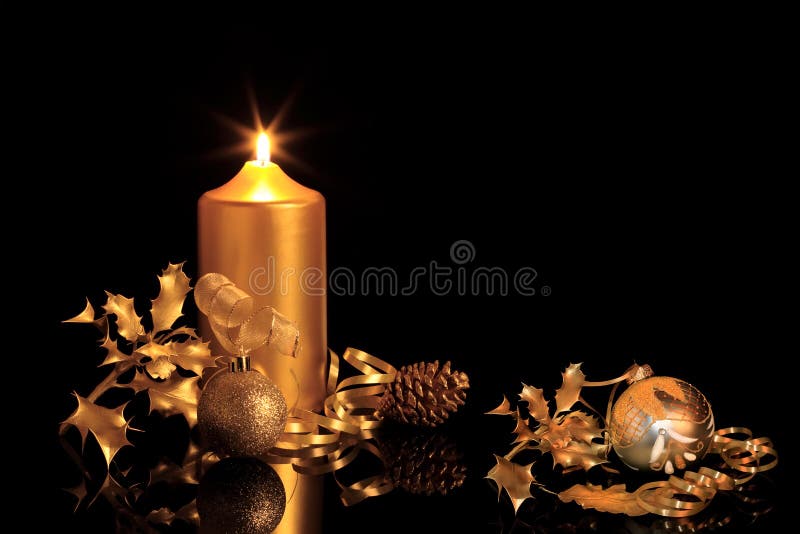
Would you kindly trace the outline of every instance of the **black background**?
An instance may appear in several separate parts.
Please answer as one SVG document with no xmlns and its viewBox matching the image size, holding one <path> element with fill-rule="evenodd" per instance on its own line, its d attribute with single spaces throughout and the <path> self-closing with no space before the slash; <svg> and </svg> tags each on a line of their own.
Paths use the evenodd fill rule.
<svg viewBox="0 0 800 534">
<path fill-rule="evenodd" d="M 50 413 L 40 421 L 53 444 L 50 479 L 57 516 L 67 528 L 108 528 L 107 508 L 72 518 L 70 498 L 54 489 L 76 483 L 55 442 L 57 423 L 73 410 L 72 389 L 85 395 L 101 377 L 91 331 L 57 322 L 82 310 L 84 295 L 99 304 L 104 288 L 146 301 L 157 293 L 155 275 L 169 262 L 186 261 L 187 273 L 196 274 L 196 199 L 233 176 L 249 154 L 220 157 L 213 154 L 243 140 L 217 118 L 222 115 L 252 127 L 248 90 L 253 89 L 266 122 L 293 96 L 281 130 L 314 129 L 283 148 L 314 169 L 278 160 L 291 177 L 324 193 L 328 203 L 328 267 L 390 266 L 403 273 L 434 260 L 447 264 L 450 244 L 464 238 L 476 246 L 475 266 L 534 267 L 553 294 L 530 297 L 330 296 L 328 342 L 336 351 L 352 344 L 399 365 L 419 360 L 449 359 L 471 376 L 470 403 L 450 429 L 466 452 L 471 479 L 462 492 L 449 499 L 422 499 L 396 493 L 345 510 L 329 487 L 325 532 L 339 532 L 345 520 L 362 526 L 386 513 L 399 529 L 435 530 L 453 520 L 458 528 L 490 532 L 503 509 L 481 477 L 492 464 L 491 452 L 506 452 L 510 427 L 480 414 L 519 390 L 521 382 L 555 388 L 563 366 L 580 361 L 590 380 L 603 380 L 619 374 L 634 360 L 652 364 L 659 374 L 681 377 L 703 390 L 714 408 L 718 426 L 743 425 L 774 438 L 779 449 L 790 452 L 781 404 L 790 385 L 787 301 L 790 308 L 789 250 L 796 245 L 786 206 L 787 97 L 779 31 L 766 37 L 742 31 L 700 39 L 682 32 L 620 34 L 543 36 L 533 27 L 462 27 L 456 24 L 389 31 L 379 27 L 358 33 L 288 21 L 284 23 L 138 26 L 125 31 L 111 24 L 41 32 L 45 52 L 21 63 L 30 84 L 28 143 L 39 152 L 27 175 L 49 201 L 39 248 L 51 282 L 42 324 L 59 355 L 48 360 Z M 780 510 L 755 525 L 767 530 L 778 521 Z M 784 480 L 788 453 L 772 479 Z"/>
</svg>

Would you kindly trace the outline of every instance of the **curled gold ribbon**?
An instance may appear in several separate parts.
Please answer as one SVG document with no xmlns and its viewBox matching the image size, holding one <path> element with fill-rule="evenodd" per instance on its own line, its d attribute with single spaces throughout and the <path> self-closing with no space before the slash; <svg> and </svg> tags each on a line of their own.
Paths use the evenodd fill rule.
<svg viewBox="0 0 800 534">
<path fill-rule="evenodd" d="M 290 463 L 298 473 L 314 475 L 337 471 L 351 463 L 363 449 L 381 458 L 377 447 L 364 441 L 371 438 L 382 422 L 376 415 L 375 411 L 387 385 L 395 380 L 396 369 L 386 362 L 361 350 L 347 348 L 342 359 L 361 373 L 339 381 L 340 359 L 332 350 L 323 414 L 292 407 L 283 433 L 276 444 L 263 459 L 270 463 Z M 295 324 L 269 306 L 256 308 L 255 300 L 220 273 L 209 273 L 198 279 L 194 292 L 198 308 L 207 316 L 216 338 L 229 353 L 250 352 L 264 345 L 272 345 L 282 354 L 296 356 L 300 334 Z M 347 504 L 353 504 L 368 497 L 391 491 L 383 477 L 371 477 L 349 486 L 340 485 L 343 491 L 342 500 Z"/>
<path fill-rule="evenodd" d="M 200 311 L 207 316 L 214 335 L 225 350 L 234 355 L 241 350 L 248 353 L 266 345 L 272 345 L 283 355 L 296 356 L 299 343 L 299 331 L 294 323 L 270 306 L 256 308 L 255 300 L 223 275 L 218 273 L 208 273 L 199 279 L 194 290 L 194 297 Z"/>
<path fill-rule="evenodd" d="M 771 469 L 778 464 L 778 455 L 769 437 L 753 438 L 750 430 L 743 427 L 729 427 L 717 431 L 708 452 L 719 454 L 729 468 L 745 475 L 735 477 L 714 469 L 702 467 L 696 471 L 686 471 L 682 478 L 673 475 L 666 481 L 660 481 L 644 484 L 635 493 L 639 506 L 648 512 L 667 517 L 687 517 L 698 513 L 709 505 L 718 491 L 728 491 L 751 480 L 756 473 Z M 732 436 L 744 436 L 743 440 Z M 769 457 L 769 461 L 763 461 L 764 457 Z"/>
<path fill-rule="evenodd" d="M 298 473 L 314 475 L 338 471 L 354 461 L 363 450 L 383 459 L 381 453 L 372 443 L 367 442 L 382 423 L 375 413 L 375 409 L 388 384 L 394 381 L 397 370 L 385 361 L 358 349 L 347 348 L 342 359 L 362 374 L 346 378 L 339 382 L 340 358 L 332 350 L 327 387 L 327 396 L 324 402 L 324 414 L 296 408 L 292 410 L 283 433 L 275 447 L 269 451 L 266 460 L 277 463 L 290 463 Z M 344 485 L 337 481 L 342 491 L 342 503 L 352 505 L 366 498 L 390 492 L 394 486 L 382 476 L 372 476 L 350 485 Z"/>
</svg>

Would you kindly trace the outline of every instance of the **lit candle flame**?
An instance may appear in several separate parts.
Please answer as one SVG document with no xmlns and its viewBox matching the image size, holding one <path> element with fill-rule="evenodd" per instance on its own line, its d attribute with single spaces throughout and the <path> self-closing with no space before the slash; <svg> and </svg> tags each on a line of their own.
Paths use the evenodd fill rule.
<svg viewBox="0 0 800 534">
<path fill-rule="evenodd" d="M 258 136 L 257 145 L 257 159 L 259 164 L 263 166 L 270 162 L 270 142 L 268 136 L 263 132 Z"/>
</svg>

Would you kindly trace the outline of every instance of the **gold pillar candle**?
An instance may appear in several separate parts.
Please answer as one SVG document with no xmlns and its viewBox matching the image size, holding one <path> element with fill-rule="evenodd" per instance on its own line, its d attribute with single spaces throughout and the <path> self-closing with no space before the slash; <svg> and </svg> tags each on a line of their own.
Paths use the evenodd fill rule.
<svg viewBox="0 0 800 534">
<path fill-rule="evenodd" d="M 251 353 L 253 368 L 266 374 L 277 384 L 289 405 L 314 410 L 321 410 L 325 394 L 325 377 L 327 362 L 326 315 L 326 261 L 325 200 L 321 194 L 294 181 L 269 159 L 269 140 L 263 132 L 259 138 L 257 160 L 246 162 L 239 173 L 227 183 L 203 194 L 198 203 L 198 237 L 199 275 L 218 271 L 255 298 L 256 307 L 271 306 L 296 323 L 300 332 L 300 346 L 295 358 L 280 355 L 268 345 Z M 201 317 L 201 332 L 204 338 L 212 340 L 212 349 L 216 355 L 222 353 L 205 317 Z"/>
</svg>

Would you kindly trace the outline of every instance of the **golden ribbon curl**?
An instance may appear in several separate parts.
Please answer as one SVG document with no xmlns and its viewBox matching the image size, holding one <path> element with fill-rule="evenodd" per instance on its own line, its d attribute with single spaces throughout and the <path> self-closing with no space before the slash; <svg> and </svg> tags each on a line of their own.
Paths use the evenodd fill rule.
<svg viewBox="0 0 800 534">
<path fill-rule="evenodd" d="M 667 517 L 685 517 L 697 514 L 709 505 L 718 491 L 728 491 L 751 480 L 756 473 L 766 471 L 776 466 L 778 462 L 778 454 L 769 438 L 754 438 L 750 430 L 743 427 L 730 427 L 716 431 L 708 453 L 719 454 L 728 467 L 746 475 L 737 477 L 726 474 L 719 470 L 703 467 L 696 471 L 686 471 L 682 478 L 673 475 L 666 481 L 660 481 L 644 484 L 635 493 L 638 505 L 648 512 Z M 744 436 L 744 439 L 735 439 L 735 435 Z M 765 456 L 771 458 L 766 462 L 761 461 Z"/>
<path fill-rule="evenodd" d="M 376 357 L 358 349 L 347 348 L 342 359 L 362 374 L 346 378 L 339 382 L 340 357 L 332 351 L 327 384 L 327 393 L 322 414 L 299 408 L 292 408 L 283 433 L 276 444 L 264 458 L 269 463 L 291 463 L 295 471 L 303 474 L 314 475 L 337 471 L 352 462 L 362 450 L 383 458 L 377 448 L 366 441 L 382 423 L 375 412 L 386 385 L 394 381 L 397 371 L 393 366 Z M 208 273 L 199 279 L 194 290 L 198 309 L 208 317 L 213 332 L 225 350 L 232 354 L 243 352 L 248 353 L 264 345 L 272 345 L 282 354 L 296 357 L 300 334 L 295 324 L 270 306 L 255 309 L 255 300 L 220 273 Z M 348 486 L 339 484 L 343 491 L 342 500 L 347 504 L 353 504 L 367 497 L 386 493 L 394 487 L 377 475 Z"/>
<path fill-rule="evenodd" d="M 375 414 L 375 409 L 386 387 L 395 378 L 396 372 L 395 368 L 383 360 L 358 349 L 347 348 L 342 359 L 363 374 L 346 378 L 337 384 L 340 370 L 340 360 L 337 354 L 330 350 L 331 359 L 326 398 L 324 402 L 324 415 L 302 409 L 292 410 L 284 432 L 276 445 L 270 452 L 268 460 L 281 463 L 291 463 L 296 471 L 305 474 L 320 474 L 335 471 L 344 467 L 354 460 L 361 450 L 366 450 L 380 457 L 380 453 L 363 441 L 374 436 L 374 432 L 383 422 Z M 365 483 L 358 489 L 350 489 L 361 492 L 373 492 L 376 486 Z"/>
<path fill-rule="evenodd" d="M 255 300 L 223 275 L 218 273 L 209 273 L 198 279 L 194 292 L 195 300 L 200 311 L 205 314 L 216 337 L 225 350 L 234 356 L 241 351 L 249 353 L 265 345 L 271 345 L 282 354 L 295 357 L 299 343 L 299 331 L 294 323 L 271 307 L 267 306 L 256 309 Z"/>
</svg>

